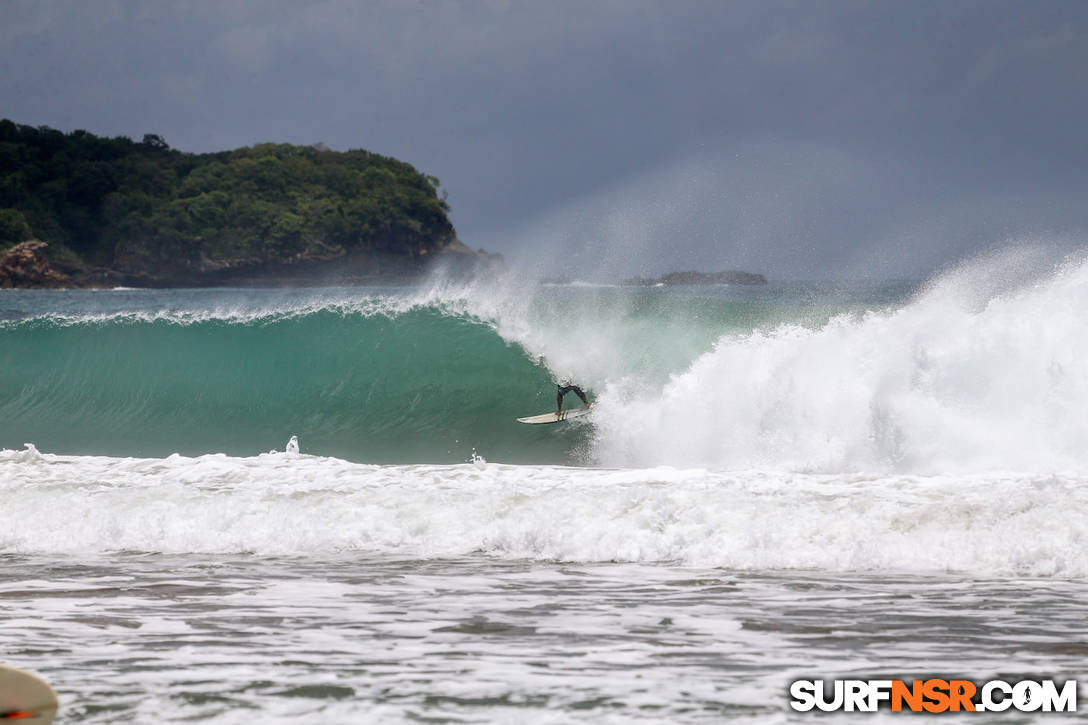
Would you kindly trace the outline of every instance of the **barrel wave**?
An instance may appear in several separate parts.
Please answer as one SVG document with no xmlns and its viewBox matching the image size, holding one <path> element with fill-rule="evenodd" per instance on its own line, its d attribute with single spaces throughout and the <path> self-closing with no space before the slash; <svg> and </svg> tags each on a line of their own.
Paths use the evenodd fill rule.
<svg viewBox="0 0 1088 725">
<path fill-rule="evenodd" d="M 512 424 L 515 417 L 554 406 L 548 371 L 517 345 L 508 344 L 487 324 L 428 305 L 391 310 L 376 306 L 312 305 L 299 310 L 248 312 L 113 312 L 105 315 L 49 316 L 10 321 L 0 327 L 0 414 L 5 422 L 5 443 L 32 441 L 44 450 L 68 453 L 155 457 L 220 452 L 243 457 L 282 447 L 289 435 L 298 435 L 306 452 L 374 463 L 464 461 L 478 445 L 508 461 L 565 462 L 587 429 L 575 426 L 546 435 Z"/>
<path fill-rule="evenodd" d="M 1012 254 L 955 269 L 925 286 L 780 284 L 762 288 L 698 287 L 672 290 L 583 286 L 537 287 L 490 285 L 311 294 L 299 291 L 135 292 L 34 299 L 25 295 L 0 299 L 0 415 L 5 423 L 3 448 L 30 442 L 53 453 L 151 457 L 221 453 L 245 457 L 281 448 L 291 435 L 299 436 L 303 452 L 363 463 L 461 463 L 476 451 L 503 463 L 702 467 L 707 469 L 835 473 L 943 474 L 997 471 L 1088 472 L 1088 315 L 1088 264 L 1081 258 L 1052 263 Z M 521 426 L 513 419 L 553 409 L 556 377 L 571 377 L 590 390 L 594 414 L 562 426 Z"/>
</svg>

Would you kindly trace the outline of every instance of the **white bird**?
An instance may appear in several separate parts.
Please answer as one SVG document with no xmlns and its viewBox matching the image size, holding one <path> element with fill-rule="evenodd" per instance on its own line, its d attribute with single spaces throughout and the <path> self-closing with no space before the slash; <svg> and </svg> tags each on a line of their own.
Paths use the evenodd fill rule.
<svg viewBox="0 0 1088 725">
<path fill-rule="evenodd" d="M 299 445 L 297 437 L 293 435 L 287 443 L 285 451 L 289 457 L 299 457 Z"/>
</svg>

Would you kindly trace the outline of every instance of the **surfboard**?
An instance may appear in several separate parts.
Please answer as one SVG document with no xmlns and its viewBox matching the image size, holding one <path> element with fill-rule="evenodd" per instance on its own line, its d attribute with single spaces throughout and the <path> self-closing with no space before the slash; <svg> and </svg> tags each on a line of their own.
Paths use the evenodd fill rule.
<svg viewBox="0 0 1088 725">
<path fill-rule="evenodd" d="M 591 409 L 583 408 L 575 408 L 568 410 L 563 410 L 558 416 L 555 412 L 528 417 L 518 418 L 517 421 L 528 424 L 549 424 L 580 417 L 589 413 Z"/>
<path fill-rule="evenodd" d="M 16 720 L 27 725 L 51 725 L 59 704 L 54 690 L 43 680 L 34 674 L 6 665 L 0 664 L 0 721 Z"/>
</svg>

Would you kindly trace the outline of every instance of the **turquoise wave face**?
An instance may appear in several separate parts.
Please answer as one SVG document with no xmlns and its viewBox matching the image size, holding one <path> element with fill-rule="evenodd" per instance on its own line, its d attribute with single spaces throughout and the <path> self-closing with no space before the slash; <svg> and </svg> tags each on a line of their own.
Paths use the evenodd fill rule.
<svg viewBox="0 0 1088 725">
<path fill-rule="evenodd" d="M 320 309 L 302 314 L 246 320 L 213 319 L 185 322 L 120 316 L 97 321 L 61 321 L 39 318 L 0 326 L 0 416 L 4 421 L 2 447 L 14 448 L 29 440 L 45 450 L 77 454 L 154 457 L 222 452 L 243 457 L 282 448 L 290 435 L 298 435 L 304 453 L 377 463 L 460 462 L 469 458 L 475 446 L 486 456 L 510 462 L 543 463 L 575 462 L 590 432 L 587 425 L 532 427 L 514 423 L 516 417 L 550 410 L 555 404 L 551 374 L 515 344 L 507 344 L 492 328 L 468 318 L 424 307 L 390 315 Z"/>
<path fill-rule="evenodd" d="M 0 294 L 0 448 L 18 449 L 27 441 L 50 453 L 104 456 L 158 457 L 220 452 L 241 458 L 284 447 L 291 435 L 298 436 L 302 452 L 366 463 L 462 463 L 475 449 L 491 462 L 628 466 L 634 463 L 731 466 L 734 456 L 721 457 L 723 446 L 754 426 L 753 435 L 787 439 L 773 424 L 783 396 L 804 401 L 826 386 L 794 383 L 811 365 L 786 341 L 800 329 L 819 330 L 834 316 L 894 305 L 897 290 L 850 288 L 843 293 L 804 283 L 763 288 L 710 287 L 659 289 L 579 286 L 532 288 L 522 286 L 296 290 L 136 290 L 47 292 L 17 291 Z M 555 378 L 573 378 L 594 400 L 594 415 L 558 426 L 524 426 L 514 419 L 555 410 Z M 780 384 L 743 412 L 737 404 L 754 390 Z M 827 439 L 811 422 L 827 419 L 823 414 L 786 421 Z M 731 351 L 748 356 L 719 370 L 714 361 Z M 693 397 L 679 405 L 670 402 L 678 380 Z M 843 358 L 834 367 L 852 371 L 853 360 Z"/>
</svg>

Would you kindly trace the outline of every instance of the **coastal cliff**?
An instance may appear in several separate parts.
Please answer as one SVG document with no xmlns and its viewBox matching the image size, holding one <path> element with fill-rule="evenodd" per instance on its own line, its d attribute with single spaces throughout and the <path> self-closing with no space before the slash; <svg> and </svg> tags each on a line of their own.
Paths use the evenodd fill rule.
<svg viewBox="0 0 1088 725">
<path fill-rule="evenodd" d="M 501 265 L 501 256 L 473 251 L 457 240 L 439 180 L 402 161 L 360 149 L 337 152 L 318 145 L 265 144 L 216 153 L 190 154 L 173 149 L 159 136 L 148 134 L 139 143 L 125 137 L 102 138 L 84 131 L 63 132 L 0 120 L 0 273 L 0 285 L 14 287 L 276 285 L 396 283 L 410 280 L 437 263 L 464 274 Z"/>
</svg>

